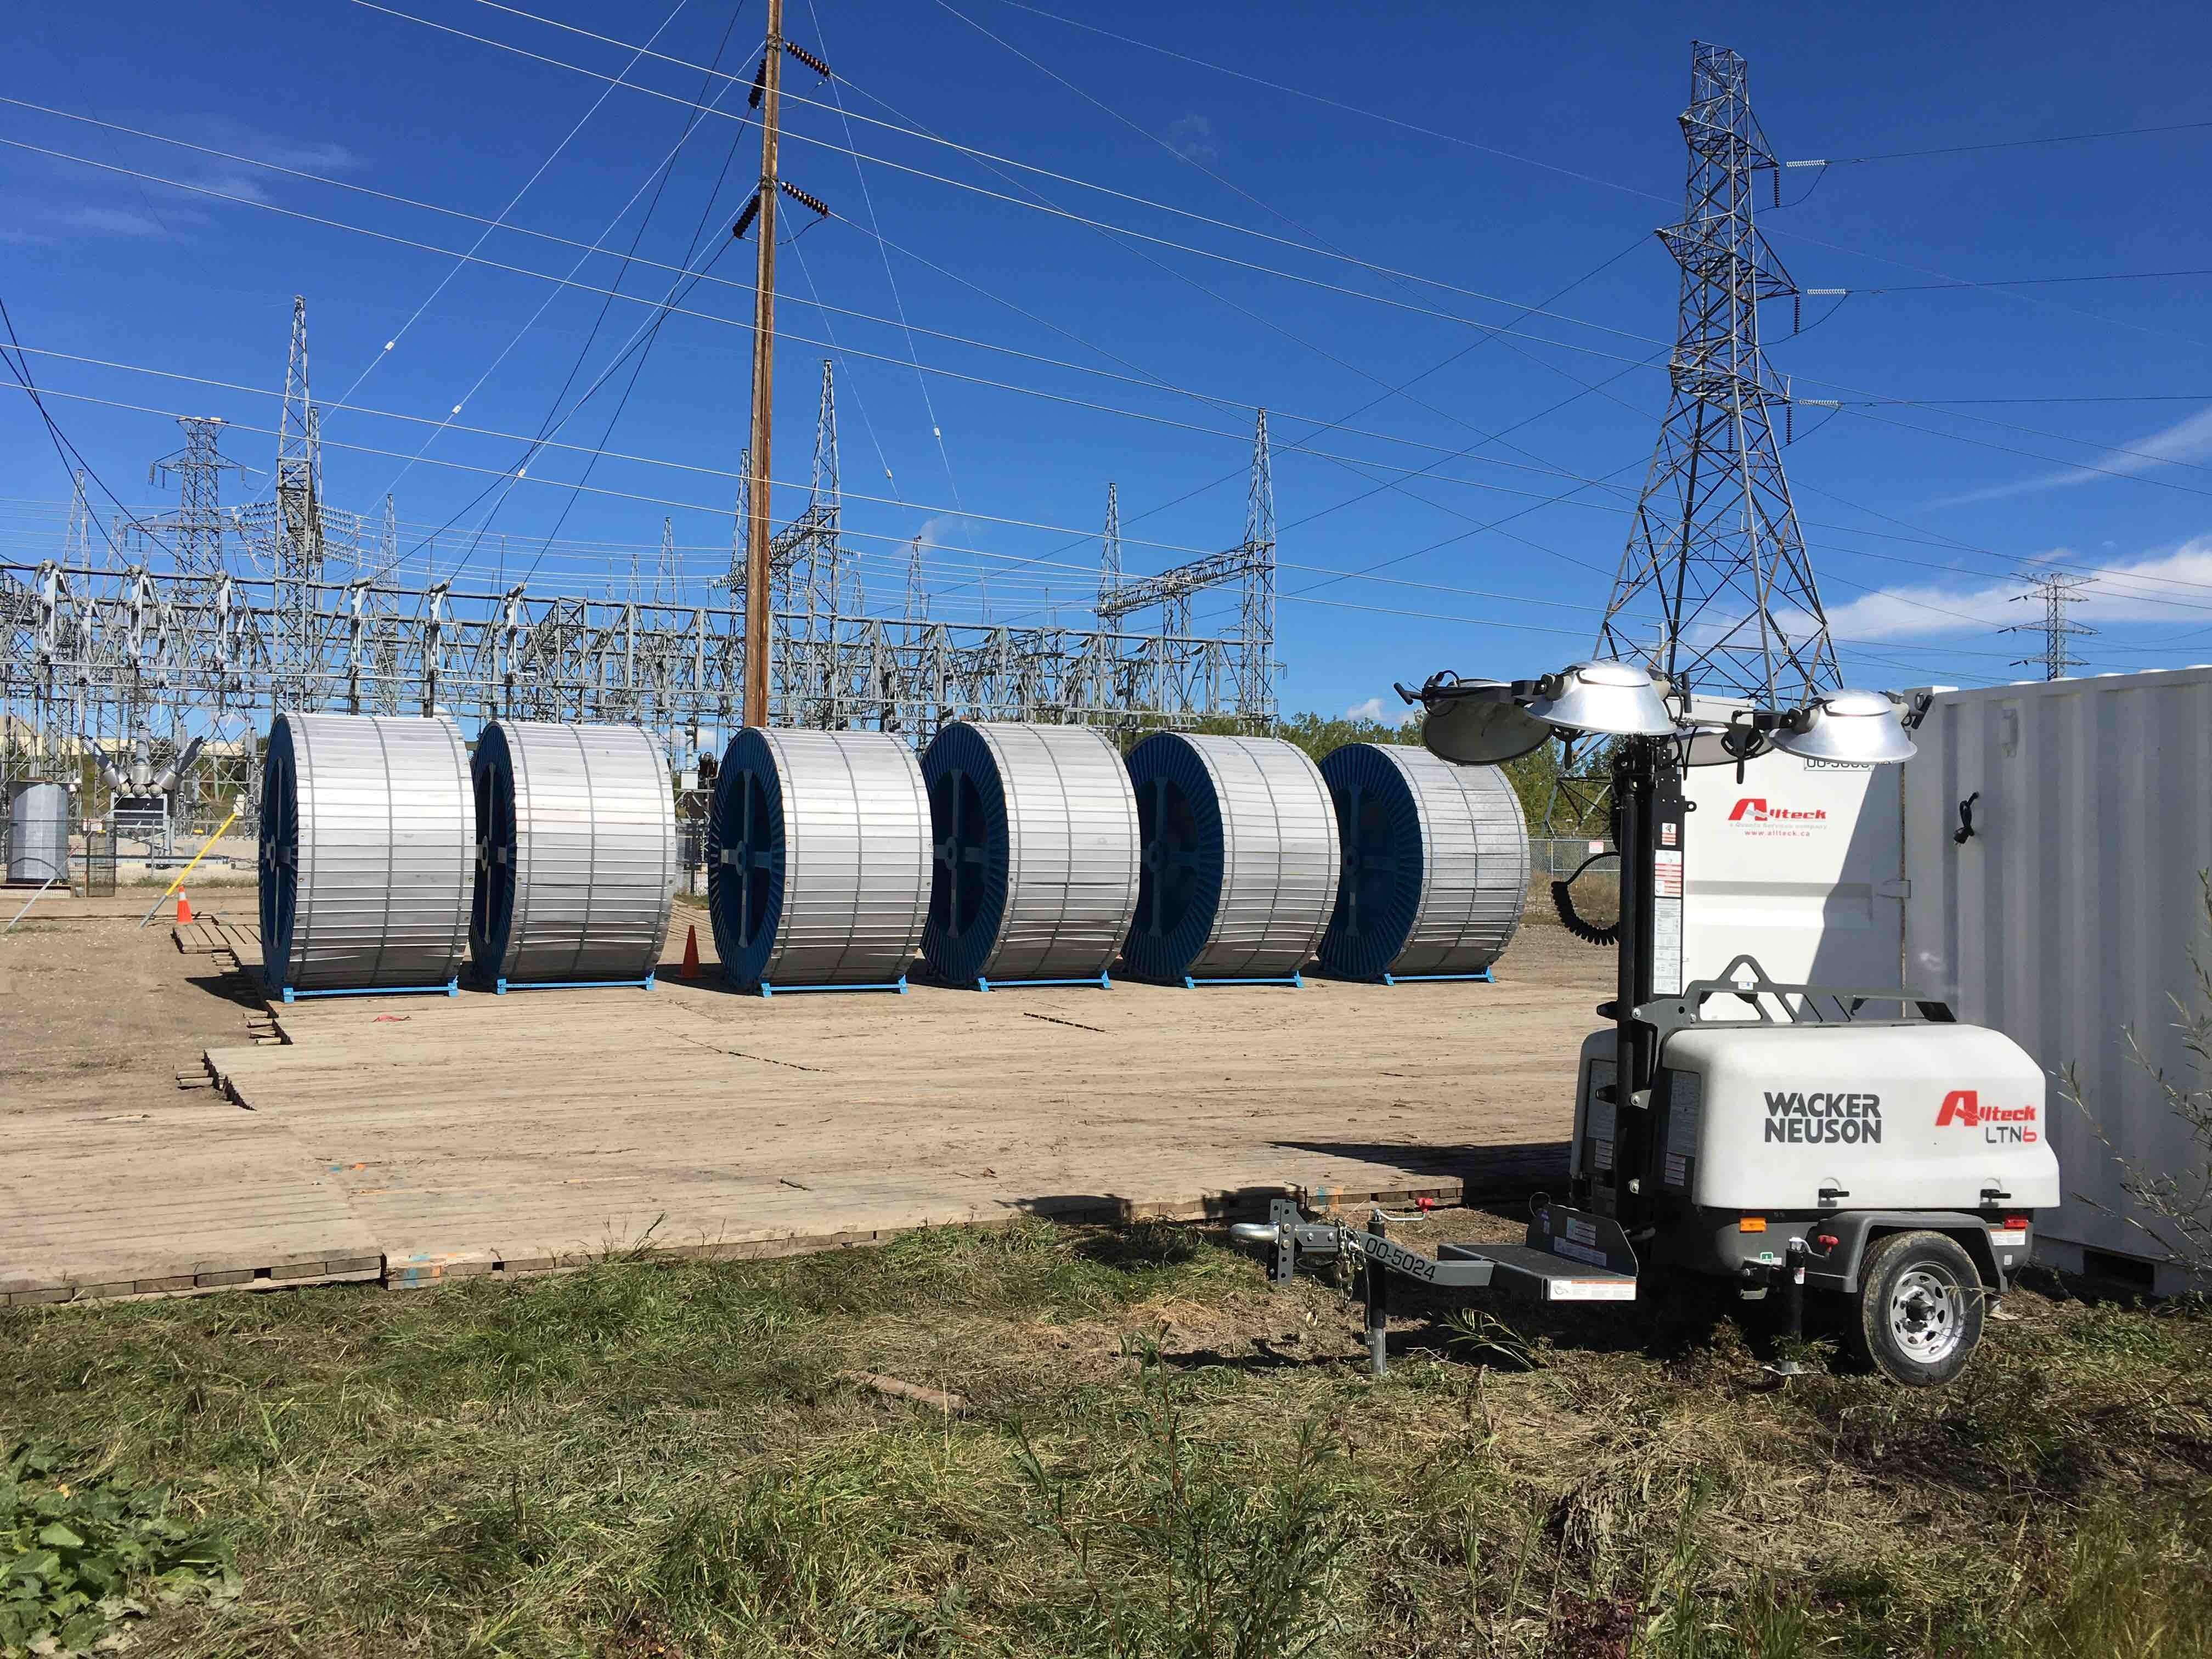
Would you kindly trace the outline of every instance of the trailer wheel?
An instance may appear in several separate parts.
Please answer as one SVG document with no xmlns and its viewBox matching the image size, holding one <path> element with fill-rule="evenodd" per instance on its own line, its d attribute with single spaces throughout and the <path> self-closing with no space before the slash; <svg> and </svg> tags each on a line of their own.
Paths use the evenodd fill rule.
<svg viewBox="0 0 2212 1659">
<path fill-rule="evenodd" d="M 1891 1379 L 1905 1386 L 1930 1386 L 1949 1382 L 1965 1368 L 1979 1340 L 1984 1326 L 1984 1297 L 1979 1273 L 1964 1249 L 1947 1235 L 1926 1231 L 1888 1236 L 1869 1250 L 1862 1268 L 1854 1342 L 1863 1357 Z"/>
</svg>

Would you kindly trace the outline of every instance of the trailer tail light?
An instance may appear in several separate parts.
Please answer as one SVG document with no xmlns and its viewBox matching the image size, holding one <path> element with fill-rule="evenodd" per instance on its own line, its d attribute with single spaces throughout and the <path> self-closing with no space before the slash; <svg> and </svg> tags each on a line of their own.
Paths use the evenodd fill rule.
<svg viewBox="0 0 2212 1659">
<path fill-rule="evenodd" d="M 1740 1218 L 1738 1224 L 1739 1231 L 1744 1233 L 1763 1233 L 1766 1229 L 1766 1220 L 1764 1217 L 1746 1216 Z"/>
<path fill-rule="evenodd" d="M 2001 1224 L 2008 1231 L 2026 1230 L 2030 1225 L 2030 1218 L 2023 1215 L 2004 1217 Z"/>
</svg>

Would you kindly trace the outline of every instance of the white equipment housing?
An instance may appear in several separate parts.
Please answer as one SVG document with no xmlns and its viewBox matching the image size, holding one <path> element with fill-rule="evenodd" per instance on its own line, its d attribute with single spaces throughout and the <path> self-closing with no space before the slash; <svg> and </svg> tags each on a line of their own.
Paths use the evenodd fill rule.
<svg viewBox="0 0 2212 1659">
<path fill-rule="evenodd" d="M 2045 1133 L 2045 1079 L 2031 1058 L 2002 1033 L 1954 1023 L 1908 1025 L 1780 1026 L 1682 1030 L 1668 1039 L 1661 1058 L 1670 1076 L 1668 1178 L 1680 1155 L 1692 1202 L 1703 1207 L 1754 1211 L 1819 1208 L 1825 1200 L 1856 1209 L 1978 1210 L 1997 1194 L 2014 1210 L 2053 1206 L 2060 1200 L 2058 1166 Z"/>
<path fill-rule="evenodd" d="M 1875 988 L 1899 985 L 1905 899 L 1899 768 L 1810 760 L 1773 750 L 1747 763 L 1741 783 L 1732 765 L 1693 766 L 1683 775 L 1684 800 L 1693 808 L 1686 823 L 1682 864 L 1681 983 L 1715 977 L 1735 958 L 1748 953 L 1778 981 Z"/>
<path fill-rule="evenodd" d="M 2013 1212 L 2056 1206 L 2062 1193 L 2045 1122 L 2046 1081 L 2033 1060 L 2002 1033 L 1954 1023 L 1851 1024 L 1703 1025 L 1671 1033 L 1659 1054 L 1667 1120 L 1661 1189 L 1704 1208 L 1761 1214 L 1840 1209 L 1975 1211 L 1990 1206 L 1993 1193 Z M 1580 1064 L 1573 1169 L 1611 1170 L 1613 1109 L 1593 1091 L 1612 1081 L 1615 1037 L 1609 1029 L 1585 1038 Z"/>
</svg>

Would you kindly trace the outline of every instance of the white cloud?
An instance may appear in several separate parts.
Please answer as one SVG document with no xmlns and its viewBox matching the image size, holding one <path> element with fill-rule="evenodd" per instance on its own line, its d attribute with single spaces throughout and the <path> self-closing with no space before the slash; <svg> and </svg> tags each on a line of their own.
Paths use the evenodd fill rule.
<svg viewBox="0 0 2212 1659">
<path fill-rule="evenodd" d="M 166 124 L 173 131 L 206 146 L 301 171 L 325 173 L 348 170 L 362 165 L 362 158 L 341 143 L 301 140 L 284 134 L 272 133 L 219 113 L 173 118 Z"/>
<path fill-rule="evenodd" d="M 1209 118 L 1191 112 L 1169 124 L 1161 136 L 1170 147 L 1187 160 L 1201 162 L 1211 161 L 1218 157 L 1218 151 L 1214 141 L 1213 129 Z"/>
<path fill-rule="evenodd" d="M 1935 583 L 1896 586 L 1825 608 L 1831 632 L 1839 641 L 1893 641 L 2032 624 L 2040 620 L 2040 607 L 2018 599 L 2027 589 L 2027 580 L 2005 578 L 1954 586 Z M 2094 580 L 2080 589 L 2081 598 L 2070 611 L 2075 619 L 2093 627 L 2144 622 L 2185 623 L 2203 614 L 2203 587 L 2212 586 L 2212 535 L 2185 542 L 2170 551 L 2130 562 L 2113 562 L 2100 556 Z M 2057 549 L 2021 562 L 2024 568 L 2046 567 L 2063 571 L 2077 569 L 2068 550 Z M 2185 602 L 2191 610 L 2177 610 L 2177 602 Z"/>
<path fill-rule="evenodd" d="M 246 149 L 260 159 L 305 171 L 328 172 L 349 170 L 362 164 L 360 157 L 342 144 L 325 143 L 291 145 L 280 142 L 249 144 Z"/>
<path fill-rule="evenodd" d="M 2090 483 L 2115 473 L 2128 475 L 2142 473 L 2162 463 L 2197 461 L 2212 455 L 2212 409 L 2208 409 L 2098 457 L 2093 467 L 2073 467 L 1941 499 L 1929 505 L 1942 507 L 1966 505 Z"/>
<path fill-rule="evenodd" d="M 262 176 L 234 172 L 209 173 L 196 178 L 191 181 L 199 191 L 212 191 L 221 196 L 251 204 L 265 204 L 270 200 Z"/>
<path fill-rule="evenodd" d="M 1383 722 L 1386 718 L 1384 706 L 1379 696 L 1369 698 L 1346 709 L 1342 717 L 1347 720 Z"/>
<path fill-rule="evenodd" d="M 72 174 L 67 200 L 17 200 L 16 223 L 0 232 L 0 244 L 49 246 L 79 238 L 181 239 L 187 232 L 209 225 L 226 204 L 220 197 L 241 204 L 267 205 L 283 184 L 283 175 L 186 155 L 173 174 L 186 190 L 149 182 L 129 191 L 112 182 L 97 187 Z M 211 148 L 306 172 L 321 173 L 341 172 L 363 165 L 362 158 L 342 144 L 297 141 L 264 132 L 225 117 L 185 118 L 167 124 Z M 108 195 L 106 202 L 87 201 L 87 193 Z"/>
<path fill-rule="evenodd" d="M 87 234 L 137 237 L 161 237 L 168 234 L 161 222 L 144 210 L 92 206 L 80 206 L 65 210 L 54 221 L 66 229 Z"/>
<path fill-rule="evenodd" d="M 961 520 L 956 514 L 936 514 L 927 519 L 918 532 L 926 547 L 942 546 L 945 533 L 957 528 Z"/>
</svg>

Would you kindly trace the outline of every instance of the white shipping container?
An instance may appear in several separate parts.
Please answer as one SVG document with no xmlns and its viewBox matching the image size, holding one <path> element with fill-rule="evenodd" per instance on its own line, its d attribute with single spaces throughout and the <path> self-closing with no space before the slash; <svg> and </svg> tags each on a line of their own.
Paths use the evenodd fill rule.
<svg viewBox="0 0 2212 1659">
<path fill-rule="evenodd" d="M 2160 1254 L 2127 1218 L 2123 1169 L 2058 1081 L 2070 1067 L 2113 1146 L 2139 1170 L 2181 1174 L 2203 1156 L 2129 1046 L 2130 1032 L 2151 1064 L 2185 1086 L 2198 1082 L 2175 1028 L 2174 995 L 2194 1002 L 2191 952 L 2211 952 L 2199 872 L 2212 866 L 2212 666 L 1938 693 L 1917 736 L 1920 752 L 1903 767 L 1905 981 L 1909 989 L 1949 1001 L 1961 1019 L 2004 1031 L 2053 1074 L 2048 1124 L 2060 1164 L 2064 1203 L 2038 1218 L 2038 1253 L 2059 1268 L 2079 1269 L 2084 1249 L 2148 1261 Z M 2154 1281 L 2160 1292 L 2183 1288 L 2179 1273 L 2160 1267 Z M 1961 804 L 1970 801 L 1973 835 L 1959 842 Z"/>
</svg>

